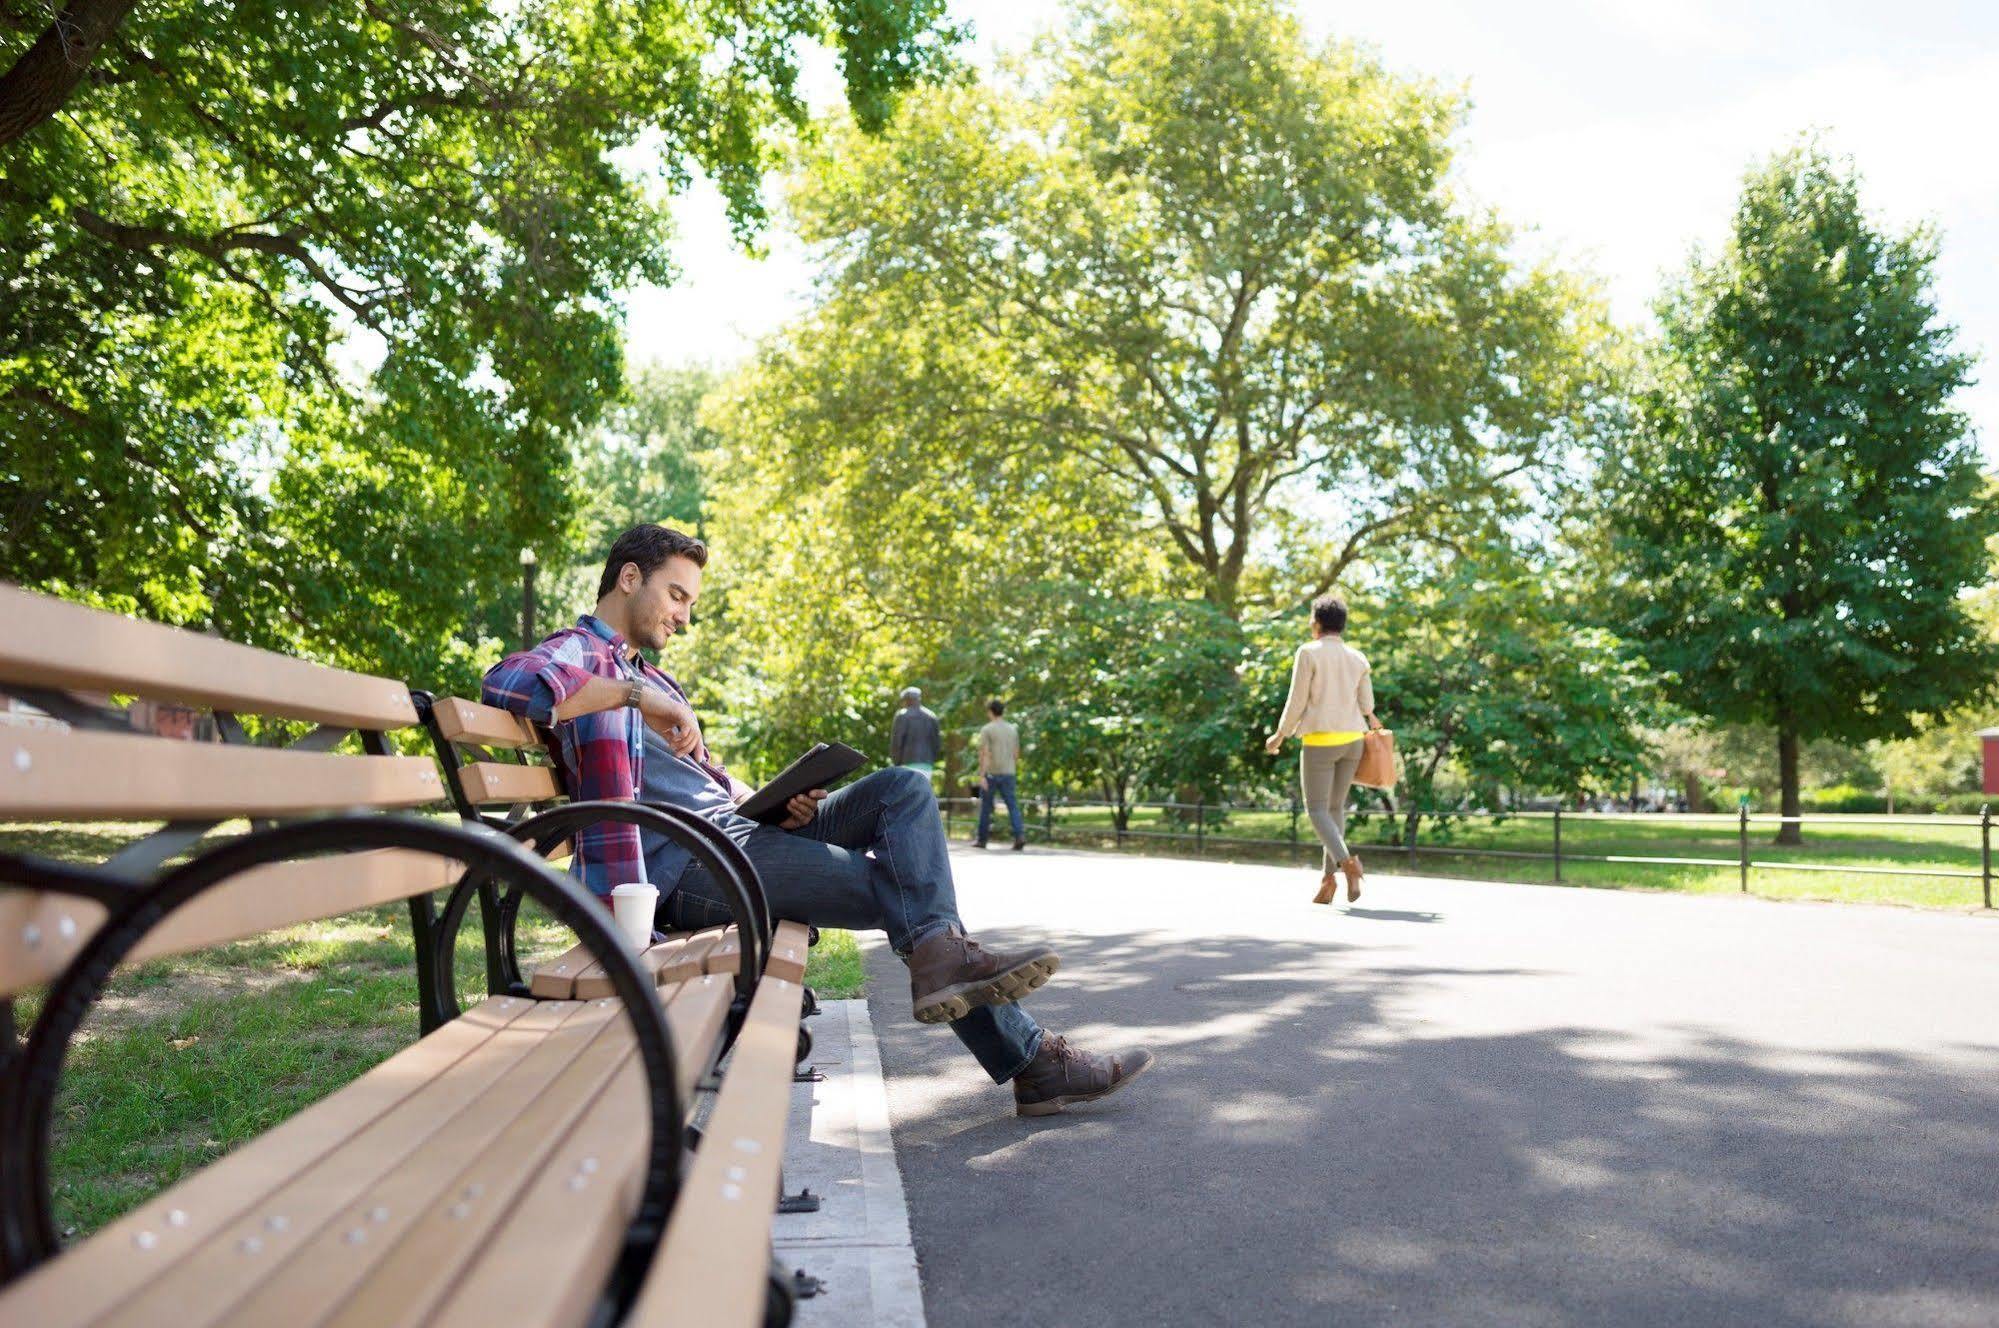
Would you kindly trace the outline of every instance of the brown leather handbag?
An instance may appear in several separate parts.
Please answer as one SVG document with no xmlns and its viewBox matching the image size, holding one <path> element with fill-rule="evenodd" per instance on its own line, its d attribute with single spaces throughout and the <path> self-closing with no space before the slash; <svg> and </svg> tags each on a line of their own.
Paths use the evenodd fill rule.
<svg viewBox="0 0 1999 1328">
<path fill-rule="evenodd" d="M 1384 728 L 1366 732 L 1362 737 L 1363 748 L 1352 782 L 1362 786 L 1385 789 L 1392 788 L 1397 781 L 1395 749 L 1392 731 Z"/>
</svg>

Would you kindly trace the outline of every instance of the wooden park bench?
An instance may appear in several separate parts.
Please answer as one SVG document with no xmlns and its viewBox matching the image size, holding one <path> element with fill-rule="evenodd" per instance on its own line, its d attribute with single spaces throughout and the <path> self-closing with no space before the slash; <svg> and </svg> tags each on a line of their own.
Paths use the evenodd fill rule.
<svg viewBox="0 0 1999 1328">
<path fill-rule="evenodd" d="M 686 1181 L 692 1193 L 736 1193 L 742 1167 L 734 1151 L 743 1140 L 783 1131 L 791 1072 L 776 1076 L 777 1041 L 790 1027 L 796 1063 L 803 1065 L 813 1045 L 803 1019 L 816 1011 L 816 997 L 803 983 L 809 947 L 817 941 L 816 929 L 792 921 L 773 922 L 754 868 L 736 844 L 707 820 L 670 805 L 623 802 L 567 803 L 560 769 L 549 754 L 550 735 L 510 712 L 461 698 L 435 698 L 419 691 L 415 703 L 431 736 L 454 804 L 466 821 L 504 829 L 543 856 L 562 853 L 576 828 L 604 819 L 624 821 L 677 838 L 723 885 L 736 921 L 727 926 L 667 937 L 638 956 L 640 970 L 665 986 L 727 976 L 735 987 L 723 1036 L 734 1048 L 730 1072 L 697 1139 L 736 1141 L 727 1148 L 698 1148 Z M 514 892 L 494 892 L 482 901 L 495 991 L 525 992 L 541 1000 L 587 1000 L 601 995 L 608 975 L 585 946 L 576 947 L 523 974 L 516 939 L 520 900 Z M 702 1276 L 702 1270 L 768 1243 L 770 1209 L 737 1207 L 735 1226 L 681 1227 L 678 1214 L 643 1311 L 700 1295 L 693 1288 L 722 1285 Z M 743 1037 L 757 1036 L 764 1070 L 754 1078 L 740 1069 Z M 466 894 L 442 919 L 448 933 L 460 926 Z M 795 1211 L 818 1206 L 809 1195 L 781 1197 L 781 1204 Z M 772 1269 L 773 1294 L 782 1298 L 793 1288 L 781 1269 Z M 720 1306 L 688 1323 L 717 1323 Z"/>
<path fill-rule="evenodd" d="M 396 755 L 387 735 L 419 721 L 405 686 L 0 587 L 0 692 L 44 711 L 68 727 L 0 727 L 0 821 L 159 822 L 162 828 L 92 865 L 0 852 L 0 1324 L 260 1324 L 313 1316 L 344 1324 L 749 1324 L 789 1318 L 789 1282 L 773 1271 L 769 1242 L 802 997 L 803 944 L 777 964 L 769 925 L 742 931 L 731 971 L 707 944 L 701 968 L 640 961 L 617 936 L 608 911 L 510 833 L 418 811 L 447 802 L 442 774 L 431 758 Z M 423 1036 L 409 1048 L 64 1250 L 58 1241 L 49 1168 L 57 1091 L 68 1050 L 117 967 L 404 899 L 411 906 Z M 533 901 L 576 934 L 591 984 L 553 999 L 502 991 L 459 1011 L 451 965 L 457 921 L 479 896 Z M 211 711 L 219 743 L 134 733 L 111 701 L 128 696 Z M 688 1162 L 686 1123 L 734 1023 L 704 1144 Z M 763 904 L 755 874 L 722 864 L 749 917 Z M 527 835 L 588 823 L 590 805 L 556 808 Z M 46 992 L 23 1042 L 13 1030 L 15 998 Z M 216 826 L 245 817 L 250 831 L 213 839 Z M 269 736 L 301 727 L 305 735 L 281 748 Z"/>
</svg>

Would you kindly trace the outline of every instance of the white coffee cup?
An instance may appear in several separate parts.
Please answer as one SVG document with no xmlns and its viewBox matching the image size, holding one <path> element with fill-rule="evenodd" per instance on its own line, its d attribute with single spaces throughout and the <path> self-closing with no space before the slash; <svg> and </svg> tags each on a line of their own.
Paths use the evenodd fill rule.
<svg viewBox="0 0 1999 1328">
<path fill-rule="evenodd" d="M 656 887 L 645 883 L 624 883 L 616 886 L 611 893 L 616 924 L 636 952 L 643 952 L 650 945 L 659 893 Z"/>
</svg>

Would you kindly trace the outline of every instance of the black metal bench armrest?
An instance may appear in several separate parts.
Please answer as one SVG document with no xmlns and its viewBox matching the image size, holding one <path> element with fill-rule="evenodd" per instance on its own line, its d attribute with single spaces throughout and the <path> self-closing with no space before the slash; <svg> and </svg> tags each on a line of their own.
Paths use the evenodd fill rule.
<svg viewBox="0 0 1999 1328">
<path fill-rule="evenodd" d="M 603 967 L 630 1019 L 646 1078 L 651 1137 L 638 1210 L 626 1230 L 624 1269 L 649 1263 L 678 1191 L 680 1132 L 686 1109 L 677 1091 L 673 1043 L 656 987 L 640 969 L 603 907 L 571 880 L 550 868 L 514 839 L 483 827 L 394 814 L 350 814 L 290 823 L 226 841 L 111 903 L 111 915 L 55 983 L 24 1051 L 19 1072 L 0 1091 L 0 1256 L 15 1275 L 58 1252 L 48 1172 L 56 1091 L 70 1044 L 117 966 L 164 918 L 214 886 L 250 869 L 297 858 L 383 848 L 428 852 L 463 864 L 466 878 L 490 878 L 537 901 L 574 932 Z M 629 1295 L 629 1271 L 619 1281 L 619 1299 Z"/>
</svg>

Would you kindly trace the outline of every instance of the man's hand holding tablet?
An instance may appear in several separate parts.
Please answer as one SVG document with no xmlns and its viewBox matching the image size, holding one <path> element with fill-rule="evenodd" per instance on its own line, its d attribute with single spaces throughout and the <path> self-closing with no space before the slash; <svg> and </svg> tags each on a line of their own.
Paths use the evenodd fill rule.
<svg viewBox="0 0 1999 1328">
<path fill-rule="evenodd" d="M 789 830 L 803 827 L 815 817 L 818 803 L 826 797 L 829 788 L 866 762 L 862 753 L 838 743 L 816 745 L 780 774 L 740 802 L 738 810 L 744 816 Z"/>
<path fill-rule="evenodd" d="M 778 823 L 780 829 L 790 830 L 800 828 L 810 822 L 816 814 L 818 803 L 828 796 L 827 789 L 812 789 L 805 793 L 793 796 L 785 804 L 788 815 L 786 819 Z"/>
</svg>

